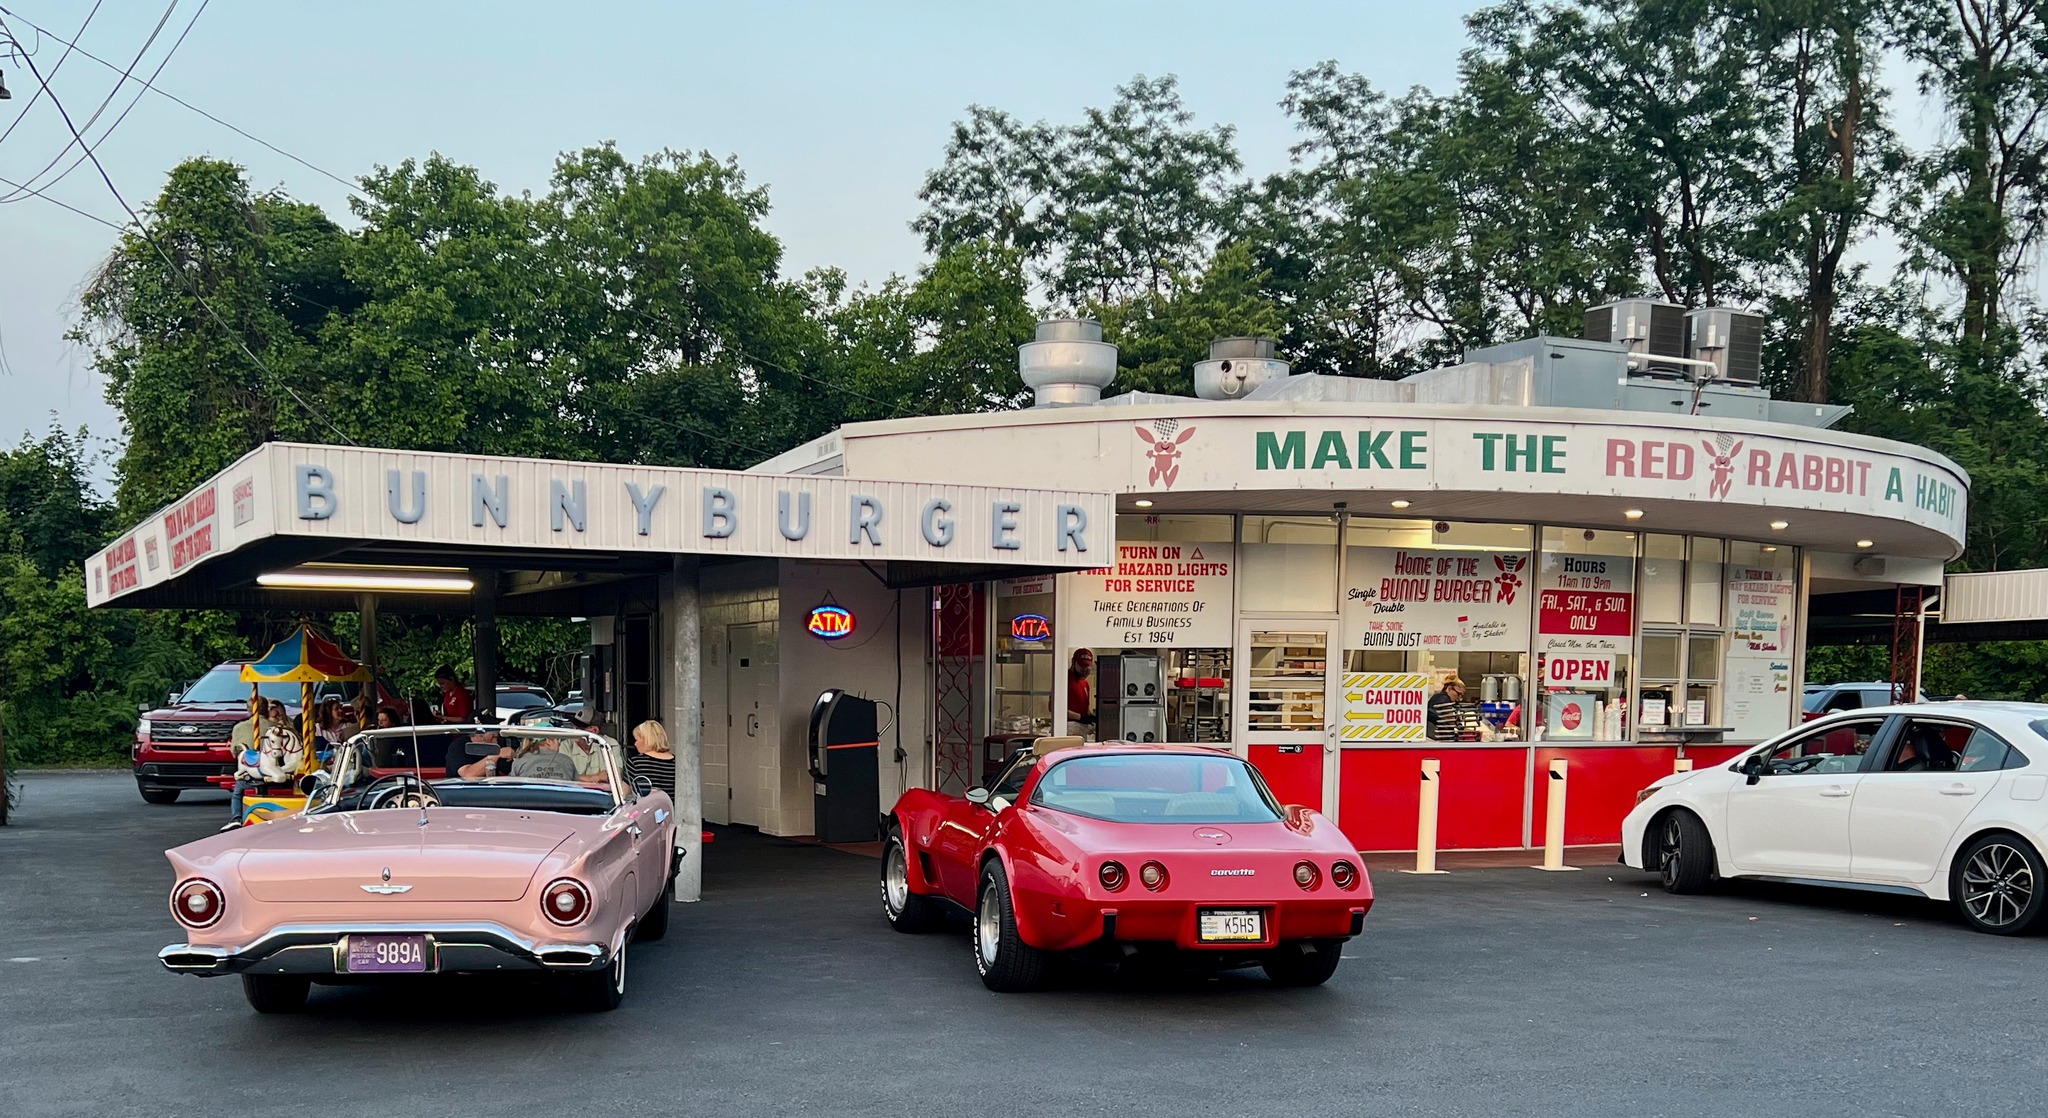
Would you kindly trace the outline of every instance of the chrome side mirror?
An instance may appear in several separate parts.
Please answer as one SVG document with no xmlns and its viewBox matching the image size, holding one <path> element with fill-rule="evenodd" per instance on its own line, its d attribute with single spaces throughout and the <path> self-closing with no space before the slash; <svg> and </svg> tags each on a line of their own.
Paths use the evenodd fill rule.
<svg viewBox="0 0 2048 1118">
<path fill-rule="evenodd" d="M 651 795 L 654 791 L 654 785 L 648 777 L 642 776 L 634 776 L 632 783 L 636 796 L 644 797 Z"/>
</svg>

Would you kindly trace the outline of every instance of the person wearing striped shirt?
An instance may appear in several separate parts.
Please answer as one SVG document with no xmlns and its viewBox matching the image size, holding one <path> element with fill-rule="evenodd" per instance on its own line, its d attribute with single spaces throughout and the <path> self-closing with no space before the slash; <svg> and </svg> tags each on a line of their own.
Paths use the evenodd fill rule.
<svg viewBox="0 0 2048 1118">
<path fill-rule="evenodd" d="M 626 770 L 629 778 L 645 777 L 654 787 L 672 796 L 675 792 L 676 776 L 676 759 L 663 726 L 659 721 L 650 719 L 635 726 L 631 734 L 634 750 L 626 757 Z"/>
</svg>

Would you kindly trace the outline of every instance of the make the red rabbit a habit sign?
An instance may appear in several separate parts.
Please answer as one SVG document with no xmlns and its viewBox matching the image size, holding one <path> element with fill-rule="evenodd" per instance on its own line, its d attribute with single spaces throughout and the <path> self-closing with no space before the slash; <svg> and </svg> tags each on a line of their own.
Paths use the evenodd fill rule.
<svg viewBox="0 0 2048 1118">
<path fill-rule="evenodd" d="M 1634 630 L 1633 558 L 1625 556 L 1544 554 L 1538 582 L 1538 650 L 1551 653 L 1578 651 L 1615 653 L 1628 651 Z"/>
</svg>

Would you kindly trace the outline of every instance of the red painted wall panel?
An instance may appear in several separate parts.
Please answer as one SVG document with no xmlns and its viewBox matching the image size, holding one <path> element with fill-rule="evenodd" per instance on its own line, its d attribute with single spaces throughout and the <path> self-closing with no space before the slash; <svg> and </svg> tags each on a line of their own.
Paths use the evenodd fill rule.
<svg viewBox="0 0 2048 1118">
<path fill-rule="evenodd" d="M 1311 744 L 1302 745 L 1300 753 L 1282 753 L 1282 746 L 1249 744 L 1247 759 L 1262 775 L 1276 797 L 1285 805 L 1303 805 L 1319 811 L 1323 810 L 1323 746 Z"/>
<path fill-rule="evenodd" d="M 1420 761 L 1428 756 L 1440 759 L 1438 843 L 1440 850 L 1521 847 L 1528 750 L 1523 745 L 1503 748 L 1346 749 L 1340 754 L 1339 821 L 1344 831 L 1360 850 L 1412 850 L 1415 844 L 1418 813 Z"/>
<path fill-rule="evenodd" d="M 1638 792 L 1655 780 L 1673 772 L 1677 748 L 1664 746 L 1566 748 L 1537 746 L 1536 755 L 1536 781 L 1531 793 L 1531 844 L 1542 846 L 1548 821 L 1548 772 L 1551 761 L 1559 757 L 1567 761 L 1567 794 L 1564 842 L 1568 845 L 1603 844 L 1619 842 L 1621 820 L 1634 807 Z"/>
</svg>

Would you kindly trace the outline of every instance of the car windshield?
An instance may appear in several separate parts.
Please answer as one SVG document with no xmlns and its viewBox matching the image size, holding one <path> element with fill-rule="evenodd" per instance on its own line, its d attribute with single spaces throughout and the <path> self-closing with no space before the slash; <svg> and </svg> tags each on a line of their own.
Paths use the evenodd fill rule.
<svg viewBox="0 0 2048 1118">
<path fill-rule="evenodd" d="M 496 694 L 497 705 L 502 708 L 515 709 L 526 709 L 553 706 L 549 696 L 545 692 L 534 690 L 518 689 L 516 690 L 499 690 Z"/>
<path fill-rule="evenodd" d="M 184 703 L 246 703 L 249 698 L 251 685 L 240 680 L 240 666 L 217 667 L 195 682 L 179 699 Z M 295 706 L 301 701 L 301 685 L 296 683 L 267 683 L 255 685 L 265 699 L 276 699 Z"/>
<path fill-rule="evenodd" d="M 1110 754 L 1067 759 L 1052 767 L 1037 784 L 1032 803 L 1073 814 L 1119 822 L 1146 823 L 1265 823 L 1282 820 L 1282 810 L 1253 770 L 1237 757 L 1166 754 Z"/>
<path fill-rule="evenodd" d="M 361 810 L 393 806 L 386 796 L 402 794 L 408 776 L 424 778 L 444 806 L 504 807 L 585 814 L 610 810 L 614 803 L 613 773 L 630 782 L 618 748 L 577 730 L 470 726 L 436 728 L 430 733 L 404 728 L 366 732 L 349 740 L 345 758 L 334 767 L 339 793 L 328 810 Z"/>
</svg>

